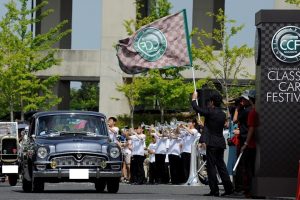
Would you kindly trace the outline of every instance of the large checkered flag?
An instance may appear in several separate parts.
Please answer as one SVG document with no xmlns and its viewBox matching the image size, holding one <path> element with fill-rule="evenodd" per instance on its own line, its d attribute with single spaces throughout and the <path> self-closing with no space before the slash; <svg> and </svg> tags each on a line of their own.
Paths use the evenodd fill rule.
<svg viewBox="0 0 300 200">
<path fill-rule="evenodd" d="M 144 26 L 128 38 L 119 41 L 117 45 L 117 55 L 120 67 L 125 73 L 131 74 L 135 74 L 143 72 L 149 69 L 158 69 L 171 67 L 192 66 L 191 50 L 190 48 L 188 28 L 187 26 L 186 11 L 182 11 L 157 20 L 145 26 Z"/>
</svg>

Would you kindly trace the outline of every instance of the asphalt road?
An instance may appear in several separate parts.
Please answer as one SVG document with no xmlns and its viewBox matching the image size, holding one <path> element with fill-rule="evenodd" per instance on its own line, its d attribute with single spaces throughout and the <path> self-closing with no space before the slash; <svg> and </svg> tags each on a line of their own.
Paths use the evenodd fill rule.
<svg viewBox="0 0 300 200">
<path fill-rule="evenodd" d="M 162 199 L 167 200 L 176 199 L 180 200 L 187 199 L 199 199 L 203 200 L 208 199 L 217 199 L 215 198 L 201 196 L 204 194 L 209 192 L 208 186 L 186 186 L 164 185 L 133 185 L 121 184 L 119 192 L 115 194 L 111 194 L 106 192 L 102 193 L 97 193 L 94 188 L 94 184 L 88 183 L 63 183 L 55 184 L 47 183 L 45 186 L 45 191 L 42 193 L 24 193 L 19 182 L 17 186 L 11 187 L 6 183 L 0 183 L 0 199 L 3 200 L 14 199 L 23 200 L 63 200 L 67 199 L 78 200 L 101 199 L 112 199 L 116 200 L 121 199 L 141 199 L 139 200 L 148 199 L 153 199 L 158 200 Z M 244 199 L 240 196 L 228 198 L 216 198 L 219 199 Z"/>
</svg>

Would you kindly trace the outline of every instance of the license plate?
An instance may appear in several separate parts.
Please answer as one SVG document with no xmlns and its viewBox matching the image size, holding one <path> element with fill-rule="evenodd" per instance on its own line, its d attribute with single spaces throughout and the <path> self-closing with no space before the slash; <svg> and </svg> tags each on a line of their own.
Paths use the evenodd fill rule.
<svg viewBox="0 0 300 200">
<path fill-rule="evenodd" d="M 89 170 L 87 169 L 69 169 L 69 179 L 89 179 Z"/>
<path fill-rule="evenodd" d="M 3 165 L 2 168 L 2 173 L 6 174 L 13 173 L 18 173 L 18 165 Z"/>
</svg>

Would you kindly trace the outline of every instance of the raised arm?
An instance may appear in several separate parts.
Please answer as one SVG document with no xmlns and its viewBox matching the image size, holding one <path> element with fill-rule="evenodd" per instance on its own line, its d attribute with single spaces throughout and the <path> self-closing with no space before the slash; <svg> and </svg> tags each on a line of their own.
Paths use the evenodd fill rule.
<svg viewBox="0 0 300 200">
<path fill-rule="evenodd" d="M 198 96 L 197 92 L 196 91 L 193 93 L 192 100 L 192 106 L 194 110 L 198 113 L 200 113 L 200 115 L 206 116 L 210 113 L 209 112 L 208 108 L 200 108 L 197 104 L 196 100 Z"/>
</svg>

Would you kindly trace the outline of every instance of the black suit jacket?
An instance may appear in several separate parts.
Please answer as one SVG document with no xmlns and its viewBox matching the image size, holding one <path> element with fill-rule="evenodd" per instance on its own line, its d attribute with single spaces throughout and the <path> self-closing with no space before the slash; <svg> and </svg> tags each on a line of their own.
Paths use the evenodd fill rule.
<svg viewBox="0 0 300 200">
<path fill-rule="evenodd" d="M 192 106 L 194 110 L 198 113 L 200 113 L 200 115 L 205 117 L 204 134 L 204 140 L 207 146 L 208 146 L 226 149 L 226 145 L 225 140 L 223 136 L 223 130 L 226 118 L 226 115 L 221 108 L 217 107 L 213 108 L 201 108 L 197 105 L 196 100 L 192 100 Z"/>
</svg>

